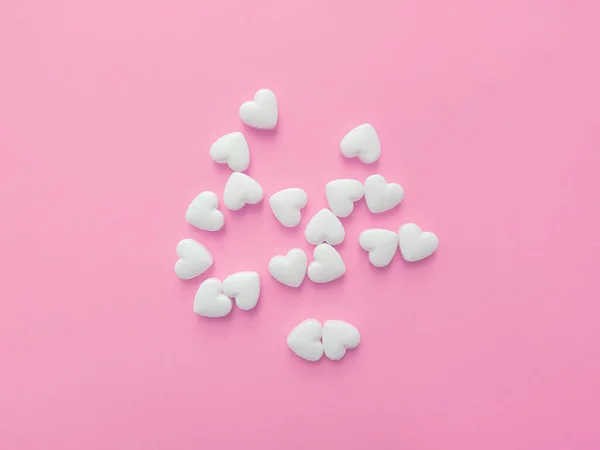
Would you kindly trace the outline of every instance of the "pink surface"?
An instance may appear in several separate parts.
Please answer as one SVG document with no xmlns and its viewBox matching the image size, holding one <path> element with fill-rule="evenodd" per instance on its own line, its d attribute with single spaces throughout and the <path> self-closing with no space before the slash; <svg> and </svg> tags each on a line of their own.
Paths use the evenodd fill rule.
<svg viewBox="0 0 600 450">
<path fill-rule="evenodd" d="M 599 126 L 598 1 L 590 0 L 323 1 L 223 0 L 212 2 L 184 0 L 6 0 L 0 3 L 0 203 L 2 207 L 0 313 L 0 449 L 131 449 L 284 450 L 309 448 L 411 450 L 584 450 L 600 448 L 600 301 Z M 310 215 L 325 205 L 324 184 L 337 176 L 364 178 L 375 170 L 404 186 L 407 196 L 399 209 L 377 216 L 368 213 L 363 202 L 345 223 L 348 240 L 339 248 L 349 267 L 344 280 L 321 287 L 308 282 L 297 292 L 275 283 L 266 273 L 269 258 L 294 246 L 310 249 L 303 237 L 306 214 L 299 229 L 286 230 L 274 220 L 266 203 L 226 215 L 226 229 L 214 235 L 195 230 L 183 221 L 188 202 L 204 188 L 221 192 L 230 171 L 209 161 L 208 147 L 215 138 L 233 130 L 245 131 L 253 154 L 249 173 L 263 184 L 267 193 L 294 185 L 308 190 Z M 192 314 L 193 295 L 201 279 L 182 282 L 172 273 L 176 242 L 185 237 L 197 238 L 212 251 L 217 262 L 207 275 L 221 277 L 242 269 L 260 271 L 264 290 L 257 309 L 247 314 L 237 309 L 225 320 L 207 320 Z M 437 233 L 442 244 L 433 258 L 412 266 L 397 258 L 385 271 L 372 268 L 357 242 L 359 231 L 373 226 L 393 228 L 411 220 Z M 340 362 L 307 363 L 294 356 L 284 344 L 289 329 L 304 318 L 349 320 L 360 328 L 363 343 Z M 280 101 L 280 124 L 273 134 L 245 129 L 237 118 L 238 105 L 260 87 L 273 88 Z M 376 125 L 384 152 L 375 168 L 341 158 L 337 147 L 346 130 L 366 120 Z"/>
</svg>

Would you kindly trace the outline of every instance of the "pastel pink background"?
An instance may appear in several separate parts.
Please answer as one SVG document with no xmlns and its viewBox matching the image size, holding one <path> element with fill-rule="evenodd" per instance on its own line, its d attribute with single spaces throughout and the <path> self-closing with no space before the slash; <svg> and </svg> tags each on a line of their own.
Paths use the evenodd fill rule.
<svg viewBox="0 0 600 450">
<path fill-rule="evenodd" d="M 212 2 L 185 0 L 3 0 L 0 5 L 0 202 L 2 206 L 0 312 L 0 448 L 10 450 L 51 449 L 277 450 L 323 448 L 334 450 L 588 450 L 600 448 L 600 258 L 598 201 L 600 158 L 598 33 L 599 2 L 592 0 L 369 0 L 221 0 Z M 319 287 L 307 281 L 297 292 L 276 283 L 267 274 L 268 259 L 297 245 L 309 250 L 302 233 L 308 217 L 325 205 L 324 183 L 338 177 L 364 178 L 375 171 L 403 185 L 407 196 L 399 209 L 375 217 L 361 203 L 346 221 L 347 239 L 339 248 L 349 267 L 344 280 Z M 237 129 L 245 132 L 253 153 L 249 174 L 262 183 L 268 195 L 283 187 L 304 187 L 310 199 L 300 228 L 287 231 L 275 221 L 266 203 L 226 215 L 226 229 L 213 235 L 194 229 L 183 220 L 187 204 L 203 189 L 221 192 L 230 171 L 211 162 L 207 151 L 214 138 Z M 235 311 L 225 320 L 207 320 L 192 313 L 193 296 L 202 279 L 182 282 L 173 275 L 176 242 L 185 237 L 197 238 L 212 251 L 217 262 L 207 275 L 222 277 L 239 270 L 258 270 L 263 279 L 263 295 L 255 312 Z M 428 261 L 409 266 L 398 256 L 386 270 L 373 269 L 356 241 L 365 227 L 395 228 L 412 220 L 440 236 L 440 250 Z M 341 362 L 308 363 L 294 356 L 284 343 L 290 328 L 305 318 L 348 320 L 359 327 L 364 341 Z M 280 104 L 280 122 L 275 133 L 258 132 L 243 127 L 237 115 L 239 104 L 263 86 L 275 90 Z M 337 146 L 347 130 L 367 120 L 376 125 L 384 151 L 377 166 L 342 159 Z"/>
</svg>

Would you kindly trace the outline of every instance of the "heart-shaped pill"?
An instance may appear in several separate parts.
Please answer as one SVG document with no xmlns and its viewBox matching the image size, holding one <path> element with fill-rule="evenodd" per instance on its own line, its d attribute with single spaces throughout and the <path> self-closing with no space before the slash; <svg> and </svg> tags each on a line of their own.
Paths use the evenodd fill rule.
<svg viewBox="0 0 600 450">
<path fill-rule="evenodd" d="M 231 170 L 243 172 L 249 167 L 250 160 L 249 149 L 247 142 L 244 136 L 241 132 L 232 132 L 217 139 L 212 145 L 209 152 L 212 159 L 216 162 L 222 164 L 227 163 Z"/>
<path fill-rule="evenodd" d="M 239 113 L 241 120 L 247 125 L 259 129 L 272 129 L 276 127 L 278 119 L 278 107 L 275 95 L 270 89 L 261 89 L 256 92 L 253 100 L 245 102 L 240 106 Z"/>
<path fill-rule="evenodd" d="M 316 283 L 327 283 L 341 277 L 346 272 L 346 268 L 342 258 L 335 248 L 328 244 L 320 244 L 314 248 L 314 261 L 310 263 L 307 272 L 310 280 Z"/>
<path fill-rule="evenodd" d="M 399 245 L 401 253 L 404 259 L 409 262 L 415 262 L 426 258 L 435 252 L 439 244 L 439 240 L 435 234 L 431 232 L 423 232 L 417 224 L 411 223 L 407 223 L 400 227 L 398 232 L 399 238 Z"/>
<path fill-rule="evenodd" d="M 174 270 L 177 276 L 181 279 L 187 280 L 198 276 L 206 271 L 213 263 L 213 258 L 209 251 L 202 245 L 193 239 L 188 238 L 180 241 L 176 248 L 176 252 L 180 259 L 175 263 Z"/>
<path fill-rule="evenodd" d="M 340 360 L 345 356 L 346 350 L 356 348 L 360 342 L 360 335 L 358 330 L 353 324 L 338 320 L 329 320 L 324 323 L 322 331 L 322 340 L 324 352 L 327 357 L 332 360 Z"/>
<path fill-rule="evenodd" d="M 209 278 L 202 283 L 196 292 L 193 309 L 196 314 L 210 318 L 216 318 L 226 316 L 232 310 L 232 302 L 227 296 L 222 293 L 222 285 L 221 281 L 215 278 Z"/>
</svg>

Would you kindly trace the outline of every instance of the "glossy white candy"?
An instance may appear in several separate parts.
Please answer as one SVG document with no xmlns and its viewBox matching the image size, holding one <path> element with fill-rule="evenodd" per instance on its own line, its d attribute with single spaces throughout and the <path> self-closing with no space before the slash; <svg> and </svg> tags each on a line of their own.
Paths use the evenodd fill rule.
<svg viewBox="0 0 600 450">
<path fill-rule="evenodd" d="M 404 190 L 398 183 L 387 183 L 386 179 L 382 176 L 377 174 L 368 177 L 364 184 L 364 196 L 369 210 L 373 213 L 380 213 L 391 209 L 400 203 L 404 196 Z"/>
<path fill-rule="evenodd" d="M 285 256 L 279 255 L 272 258 L 269 263 L 269 273 L 279 282 L 287 286 L 295 288 L 299 287 L 302 283 L 305 277 L 307 270 L 307 254 L 301 249 L 296 248 L 289 251 Z"/>
<path fill-rule="evenodd" d="M 360 335 L 358 329 L 353 325 L 343 321 L 337 320 L 329 320 L 324 323 L 322 331 L 322 340 L 324 352 L 327 357 L 332 360 L 339 360 L 343 358 L 346 353 L 346 350 L 356 348 L 360 342 Z"/>
<path fill-rule="evenodd" d="M 314 319 L 307 319 L 296 326 L 289 334 L 287 338 L 287 346 L 298 356 L 309 361 L 318 361 L 322 356 L 324 351 L 322 341 L 321 343 L 322 331 L 322 327 L 320 322 Z"/>
<path fill-rule="evenodd" d="M 227 297 L 234 298 L 238 307 L 243 310 L 249 310 L 255 307 L 259 299 L 260 291 L 260 279 L 257 272 L 247 271 L 243 271 L 232 274 L 225 278 L 222 283 L 222 288 L 223 292 Z"/>
<path fill-rule="evenodd" d="M 439 241 L 436 235 L 431 232 L 423 232 L 419 226 L 413 223 L 408 223 L 401 226 L 398 232 L 399 238 L 399 245 L 401 253 L 404 259 L 409 262 L 413 262 L 421 260 L 433 254 L 439 245 Z"/>
<path fill-rule="evenodd" d="M 298 225 L 301 219 L 301 209 L 305 207 L 308 199 L 305 191 L 299 188 L 288 188 L 277 192 L 269 197 L 269 202 L 272 212 L 280 223 L 287 227 L 294 227 Z"/>
<path fill-rule="evenodd" d="M 310 280 L 316 283 L 327 283 L 339 278 L 346 272 L 346 268 L 342 258 L 335 248 L 328 244 L 321 244 L 314 248 L 314 261 L 309 264 L 308 271 L 308 275 Z"/>
<path fill-rule="evenodd" d="M 197 196 L 190 204 L 186 212 L 186 221 L 197 228 L 208 231 L 216 231 L 222 228 L 224 224 L 224 217 L 222 212 L 218 210 L 218 198 L 216 194 L 210 191 L 204 191 Z"/>
<path fill-rule="evenodd" d="M 174 270 L 177 276 L 181 279 L 187 280 L 195 277 L 205 272 L 213 263 L 213 258 L 209 251 L 202 245 L 193 239 L 188 238 L 180 241 L 176 248 L 177 255 L 180 259 L 175 263 Z"/>
<path fill-rule="evenodd" d="M 364 189 L 363 185 L 360 181 L 352 179 L 337 179 L 326 184 L 326 198 L 330 209 L 337 217 L 346 217 L 350 215 L 354 208 L 354 203 L 362 198 L 364 193 Z"/>
<path fill-rule="evenodd" d="M 255 204 L 261 201 L 263 197 L 263 189 L 256 181 L 247 175 L 240 172 L 233 172 L 226 183 L 224 190 L 223 201 L 225 206 L 231 210 L 239 210 L 246 204 Z"/>
<path fill-rule="evenodd" d="M 276 127 L 278 116 L 278 107 L 275 95 L 270 89 L 261 89 L 255 93 L 254 100 L 245 102 L 240 106 L 239 113 L 241 120 L 247 125 L 259 129 L 272 129 Z"/>
<path fill-rule="evenodd" d="M 340 146 L 342 154 L 347 158 L 358 157 L 362 162 L 370 164 L 374 162 L 380 157 L 381 151 L 380 142 L 377 133 L 372 125 L 365 123 L 351 130 L 342 140 Z"/>
<path fill-rule="evenodd" d="M 212 145 L 210 149 L 210 157 L 216 162 L 222 164 L 227 163 L 231 170 L 236 171 L 244 171 L 248 168 L 250 161 L 249 148 L 246 140 L 244 136 L 241 132 L 232 132 L 217 139 Z"/>
<path fill-rule="evenodd" d="M 205 317 L 214 318 L 226 316 L 232 310 L 232 300 L 222 293 L 222 286 L 221 281 L 215 278 L 209 278 L 202 283 L 196 292 L 193 309 L 195 313 Z"/>
<path fill-rule="evenodd" d="M 322 209 L 313 216 L 307 225 L 305 232 L 306 240 L 311 244 L 316 245 L 323 242 L 326 242 L 332 245 L 340 244 L 345 239 L 345 230 L 340 220 L 329 209 Z"/>
<path fill-rule="evenodd" d="M 391 262 L 398 249 L 398 234 L 389 230 L 381 229 L 368 229 L 360 233 L 359 240 L 360 247 L 369 252 L 369 261 L 376 267 L 385 267 Z"/>
</svg>

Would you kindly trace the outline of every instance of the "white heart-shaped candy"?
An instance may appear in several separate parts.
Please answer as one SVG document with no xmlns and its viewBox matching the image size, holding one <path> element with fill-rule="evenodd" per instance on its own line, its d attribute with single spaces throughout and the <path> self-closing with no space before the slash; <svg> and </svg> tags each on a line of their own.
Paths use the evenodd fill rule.
<svg viewBox="0 0 600 450">
<path fill-rule="evenodd" d="M 408 223 L 401 226 L 398 232 L 399 238 L 399 245 L 401 253 L 404 259 L 409 262 L 413 262 L 421 260 L 433 254 L 439 245 L 439 241 L 436 235 L 431 232 L 423 232 L 419 226 L 413 223 Z"/>
<path fill-rule="evenodd" d="M 307 270 L 307 254 L 301 249 L 296 248 L 291 250 L 285 255 L 279 255 L 272 258 L 269 263 L 269 273 L 279 282 L 287 286 L 295 288 L 299 287 L 302 283 L 305 277 Z"/>
<path fill-rule="evenodd" d="M 234 273 L 223 280 L 222 287 L 223 292 L 227 297 L 234 298 L 238 307 L 243 310 L 249 310 L 255 307 L 258 301 L 260 293 L 260 279 L 257 272 L 247 271 Z"/>
<path fill-rule="evenodd" d="M 213 258 L 209 251 L 202 245 L 193 239 L 188 238 L 180 241 L 176 248 L 177 255 L 180 259 L 175 263 L 174 270 L 177 276 L 181 279 L 187 280 L 195 277 L 205 272 L 213 263 Z"/>
<path fill-rule="evenodd" d="M 196 292 L 193 309 L 196 314 L 206 317 L 213 318 L 226 316 L 232 310 L 232 300 L 222 293 L 222 286 L 221 281 L 216 278 L 209 278 L 202 283 Z"/>
<path fill-rule="evenodd" d="M 218 198 L 215 193 L 208 191 L 203 191 L 190 204 L 186 212 L 186 221 L 197 228 L 208 231 L 216 231 L 222 228 L 224 224 L 224 217 L 222 212 L 218 210 Z"/>
<path fill-rule="evenodd" d="M 316 283 L 323 283 L 330 282 L 341 277 L 345 273 L 346 269 L 345 265 L 341 256 L 335 249 L 335 248 L 328 244 L 320 244 L 314 248 L 314 261 L 309 264 L 308 271 L 308 276 L 310 280 Z"/>
<path fill-rule="evenodd" d="M 369 252 L 369 261 L 376 267 L 385 267 L 391 262 L 398 249 L 398 234 L 389 230 L 381 229 L 368 229 L 360 233 L 359 241 L 360 247 Z"/>
<path fill-rule="evenodd" d="M 256 181 L 247 175 L 240 172 L 233 172 L 226 183 L 224 190 L 223 200 L 226 207 L 231 210 L 239 210 L 246 204 L 255 204 L 261 201 L 263 197 L 263 189 Z"/>
<path fill-rule="evenodd" d="M 363 163 L 373 163 L 380 157 L 381 151 L 380 142 L 377 133 L 372 125 L 365 123 L 351 130 L 342 140 L 340 146 L 342 154 L 347 158 L 358 157 Z"/>
<path fill-rule="evenodd" d="M 210 149 L 210 157 L 216 162 L 222 164 L 227 163 L 231 170 L 244 172 L 248 167 L 250 161 L 249 148 L 247 142 L 244 136 L 241 132 L 232 132 L 221 137 L 214 142 Z"/>
<path fill-rule="evenodd" d="M 323 356 L 323 345 L 321 341 L 322 333 L 322 327 L 320 322 L 314 319 L 307 319 L 296 326 L 289 334 L 287 338 L 287 346 L 298 356 L 309 361 L 317 361 Z"/>
<path fill-rule="evenodd" d="M 245 102 L 240 106 L 239 113 L 241 120 L 247 125 L 259 129 L 272 129 L 276 127 L 278 116 L 278 107 L 275 95 L 270 89 L 261 89 L 256 92 L 253 101 L 249 101 Z"/>
<path fill-rule="evenodd" d="M 337 217 L 348 217 L 352 212 L 354 207 L 354 203 L 362 198 L 364 193 L 364 189 L 363 185 L 360 181 L 352 179 L 337 179 L 326 184 L 326 199 L 331 210 Z"/>
<path fill-rule="evenodd" d="M 329 320 L 324 323 L 322 331 L 322 340 L 324 352 L 327 357 L 332 360 L 339 360 L 343 358 L 347 349 L 352 349 L 358 346 L 360 342 L 360 334 L 356 327 L 346 322 L 338 320 Z"/>
<path fill-rule="evenodd" d="M 323 242 L 326 242 L 332 245 L 340 244 L 345 239 L 345 230 L 340 220 L 328 209 L 320 209 L 311 219 L 307 225 L 305 231 L 306 240 L 311 244 L 316 245 Z"/>
<path fill-rule="evenodd" d="M 404 196 L 404 190 L 398 183 L 387 183 L 386 179 L 380 175 L 376 174 L 368 177 L 364 184 L 364 196 L 368 209 L 373 213 L 380 213 L 391 209 L 400 203 Z"/>
<path fill-rule="evenodd" d="M 289 188 L 277 192 L 269 197 L 269 202 L 272 212 L 280 223 L 287 227 L 294 227 L 298 225 L 301 219 L 301 214 L 300 210 L 306 206 L 308 198 L 306 192 L 299 188 Z"/>
</svg>

